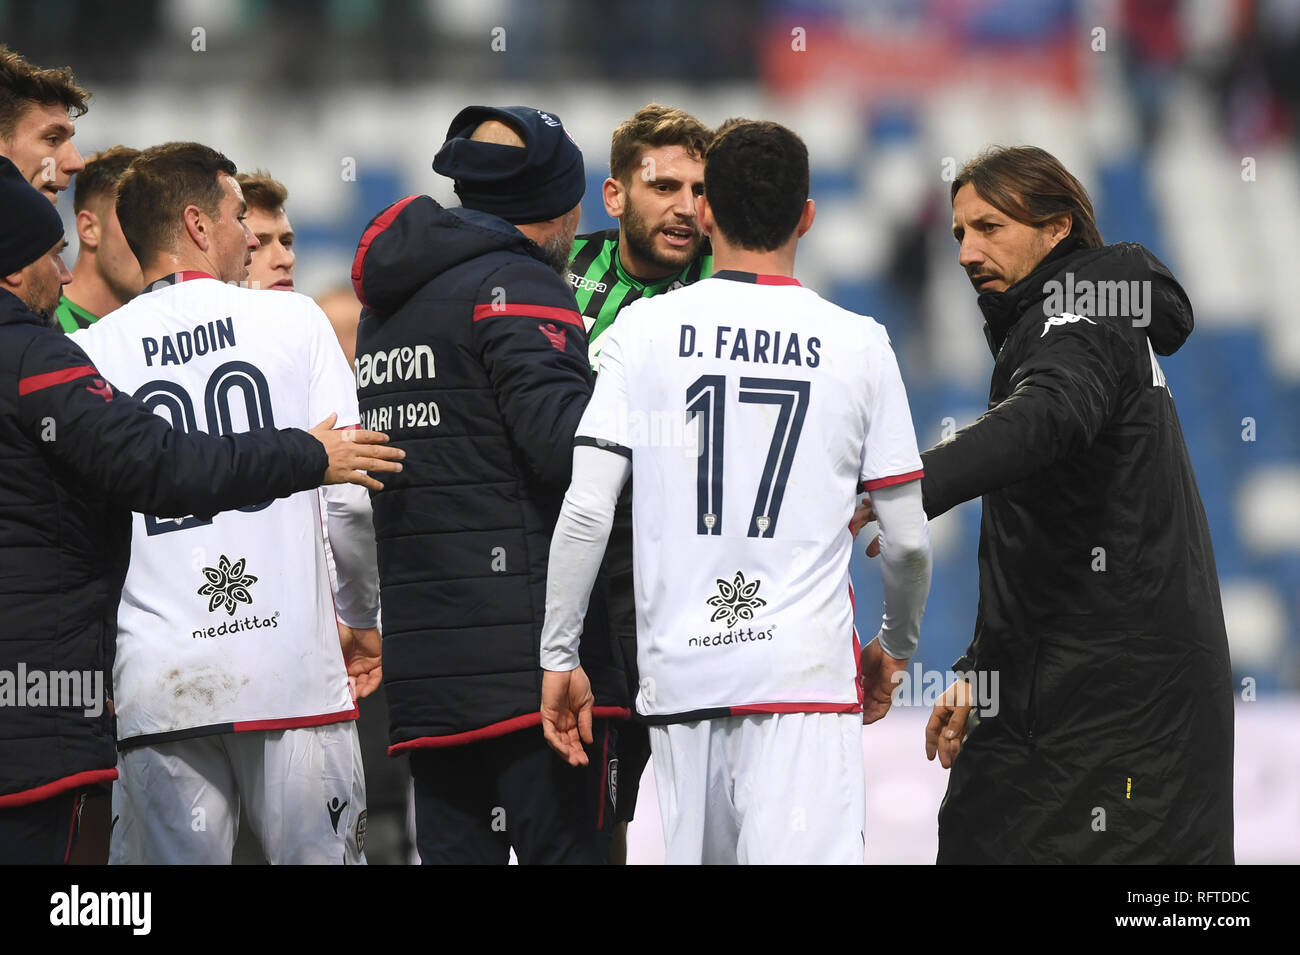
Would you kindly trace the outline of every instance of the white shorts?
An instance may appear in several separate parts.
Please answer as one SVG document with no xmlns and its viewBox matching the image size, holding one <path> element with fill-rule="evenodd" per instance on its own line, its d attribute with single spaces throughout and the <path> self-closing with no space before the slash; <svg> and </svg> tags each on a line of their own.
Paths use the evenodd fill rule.
<svg viewBox="0 0 1300 955">
<path fill-rule="evenodd" d="M 863 864 L 865 844 L 865 795 L 861 714 L 789 713 L 730 717 L 650 727 L 653 765 L 665 838 L 667 864 Z"/>
<path fill-rule="evenodd" d="M 285 730 L 219 734 L 141 747 L 118 753 L 119 778 L 113 788 L 110 864 L 231 864 L 241 804 L 270 864 L 363 864 L 366 820 L 365 785 L 358 731 L 354 720 L 318 726 Z"/>
</svg>

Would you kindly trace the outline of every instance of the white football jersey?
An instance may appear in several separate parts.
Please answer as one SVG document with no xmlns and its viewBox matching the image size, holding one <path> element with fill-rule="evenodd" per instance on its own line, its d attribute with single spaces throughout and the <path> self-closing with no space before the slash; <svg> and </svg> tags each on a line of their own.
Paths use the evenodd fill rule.
<svg viewBox="0 0 1300 955">
<path fill-rule="evenodd" d="M 340 569 L 339 618 L 351 626 L 376 626 L 378 586 L 368 494 L 363 488 L 347 485 L 299 493 L 207 519 L 134 516 L 131 559 L 119 609 L 114 684 L 119 741 L 132 745 L 218 732 L 310 726 L 356 717 L 342 656 L 321 531 L 327 521 L 342 563 L 345 537 L 351 566 Z M 113 386 L 133 394 L 181 430 L 224 434 L 264 427 L 309 429 L 336 411 L 338 428 L 358 424 L 354 379 L 326 317 L 309 297 L 290 292 L 241 288 L 188 271 L 159 281 L 132 301 L 74 337 Z"/>
<path fill-rule="evenodd" d="M 633 464 L 634 570 L 638 620 L 639 712 L 654 723 L 768 712 L 858 712 L 862 702 L 849 573 L 851 538 L 848 528 L 860 480 L 868 490 L 919 478 L 923 475 L 907 400 L 887 334 L 873 319 L 841 309 L 791 279 L 727 271 L 674 292 L 634 303 L 624 310 L 606 337 L 595 392 L 577 432 L 577 442 L 628 452 Z"/>
</svg>

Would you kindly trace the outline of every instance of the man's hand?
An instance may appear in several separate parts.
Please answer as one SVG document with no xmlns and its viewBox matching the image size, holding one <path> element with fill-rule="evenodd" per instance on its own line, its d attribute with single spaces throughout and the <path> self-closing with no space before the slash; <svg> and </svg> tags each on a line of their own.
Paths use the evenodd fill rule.
<svg viewBox="0 0 1300 955">
<path fill-rule="evenodd" d="M 386 434 L 369 430 L 351 429 L 333 430 L 338 415 L 334 413 L 309 431 L 322 444 L 329 458 L 329 464 L 321 484 L 354 483 L 375 491 L 382 490 L 383 485 L 377 480 L 368 476 L 367 471 L 399 472 L 403 469 L 399 461 L 406 456 L 402 449 L 381 446 L 389 440 Z"/>
<path fill-rule="evenodd" d="M 864 693 L 863 724 L 870 724 L 884 717 L 892 705 L 892 694 L 908 663 L 908 659 L 899 660 L 885 653 L 877 636 L 861 651 L 861 666 Z"/>
<path fill-rule="evenodd" d="M 972 705 L 971 685 L 965 680 L 959 680 L 947 688 L 942 696 L 936 703 L 926 728 L 926 749 L 927 759 L 932 761 L 937 753 L 944 769 L 950 768 L 962 745 L 966 730 L 967 721 Z"/>
<path fill-rule="evenodd" d="M 594 699 L 589 680 L 582 667 L 569 671 L 543 671 L 541 713 L 544 737 L 554 750 L 572 766 L 585 766 L 589 761 L 581 743 L 593 743 L 592 714 Z"/>
<path fill-rule="evenodd" d="M 875 520 L 875 516 L 872 507 L 870 497 L 866 496 L 859 502 L 851 519 L 849 527 L 851 535 L 854 539 L 865 525 Z"/>
<path fill-rule="evenodd" d="M 865 496 L 858 504 L 850 523 L 850 531 L 855 540 L 857 535 L 865 525 L 876 519 L 869 496 Z M 880 554 L 880 538 L 878 533 L 869 544 L 865 552 L 867 557 L 874 558 Z"/>
<path fill-rule="evenodd" d="M 379 630 L 374 628 L 351 628 L 339 622 L 338 629 L 343 657 L 349 678 L 354 682 L 354 699 L 365 698 L 380 687 L 382 680 L 381 655 L 381 636 Z"/>
</svg>

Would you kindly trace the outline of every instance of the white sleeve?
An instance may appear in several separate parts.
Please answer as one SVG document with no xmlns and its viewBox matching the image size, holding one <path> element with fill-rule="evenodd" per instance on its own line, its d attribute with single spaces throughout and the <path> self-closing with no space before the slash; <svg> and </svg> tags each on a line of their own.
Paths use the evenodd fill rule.
<svg viewBox="0 0 1300 955">
<path fill-rule="evenodd" d="M 591 591 L 605 551 L 619 493 L 631 473 L 631 451 L 627 445 L 626 430 L 628 399 L 617 322 L 607 335 L 601 357 L 601 367 L 591 399 L 576 430 L 572 477 L 552 539 L 548 568 L 546 611 L 541 640 L 541 665 L 544 670 L 567 671 L 579 666 L 579 641 Z"/>
<path fill-rule="evenodd" d="M 883 618 L 879 637 L 882 650 L 895 659 L 909 659 L 915 652 L 919 641 L 921 621 L 931 584 L 931 548 L 927 521 L 922 502 L 921 484 L 918 479 L 880 488 L 871 493 L 872 506 L 879 526 L 884 600 Z"/>
<path fill-rule="evenodd" d="M 630 458 L 631 452 L 629 433 L 629 400 L 621 341 L 625 327 L 616 322 L 604 336 L 600 357 L 600 369 L 592 397 L 576 430 L 576 444 L 594 446 L 611 450 Z"/>
<path fill-rule="evenodd" d="M 325 507 L 326 531 L 336 570 L 335 606 L 338 619 L 350 628 L 372 628 L 377 626 L 379 614 L 379 587 L 376 550 L 369 492 L 356 484 L 326 485 L 319 490 Z M 309 322 L 312 345 L 311 383 L 308 398 L 309 416 L 313 425 L 334 412 L 338 413 L 336 428 L 356 427 L 360 420 L 354 378 L 326 316 L 312 302 Z"/>
<path fill-rule="evenodd" d="M 590 596 L 604 555 L 619 493 L 631 472 L 631 461 L 621 454 L 581 444 L 574 449 L 573 474 L 552 539 L 548 565 L 546 610 L 541 639 L 541 667 L 546 670 L 567 671 L 579 666 L 579 642 Z"/>
<path fill-rule="evenodd" d="M 860 476 L 865 490 L 870 492 L 880 488 L 917 479 L 922 476 L 922 467 L 906 393 L 893 350 L 882 334 L 873 374 L 868 429 L 863 448 Z"/>
</svg>

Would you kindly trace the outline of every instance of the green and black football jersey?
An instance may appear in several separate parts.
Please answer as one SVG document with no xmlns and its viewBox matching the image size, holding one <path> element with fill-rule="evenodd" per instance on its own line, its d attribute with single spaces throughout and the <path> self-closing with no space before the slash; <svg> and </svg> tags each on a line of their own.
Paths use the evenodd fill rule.
<svg viewBox="0 0 1300 955">
<path fill-rule="evenodd" d="M 651 282 L 642 282 L 629 275 L 618 260 L 619 230 L 615 228 L 576 237 L 574 244 L 569 277 L 588 332 L 589 344 L 589 360 L 594 371 L 598 367 L 601 341 L 620 309 L 642 297 L 648 297 L 688 285 L 708 276 L 712 273 L 712 254 L 708 239 L 703 240 L 699 254 L 680 273 Z"/>
<path fill-rule="evenodd" d="M 67 296 L 63 294 L 56 309 L 55 315 L 59 326 L 64 332 L 69 334 L 79 329 L 88 328 L 100 318 L 72 302 Z"/>
</svg>

